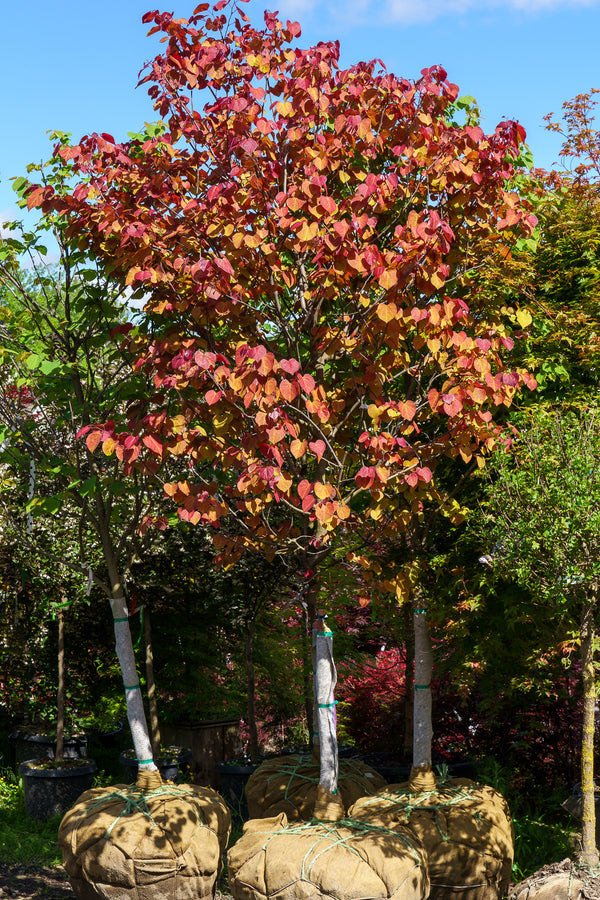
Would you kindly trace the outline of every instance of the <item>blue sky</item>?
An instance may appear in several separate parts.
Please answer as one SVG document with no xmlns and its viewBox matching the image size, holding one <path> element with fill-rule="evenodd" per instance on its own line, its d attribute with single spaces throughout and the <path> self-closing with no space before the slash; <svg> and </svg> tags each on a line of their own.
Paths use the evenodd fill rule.
<svg viewBox="0 0 600 900">
<path fill-rule="evenodd" d="M 302 23 L 301 45 L 339 38 L 343 65 L 376 57 L 399 76 L 416 77 L 423 67 L 441 63 L 462 92 L 478 99 L 488 131 L 504 118 L 517 118 L 526 128 L 537 166 L 551 167 L 557 157 L 561 141 L 543 130 L 543 115 L 550 111 L 559 111 L 563 101 L 600 84 L 600 0 L 280 0 L 267 7 Z M 106 131 L 120 139 L 156 117 L 144 89 L 135 89 L 139 69 L 160 50 L 157 38 L 146 38 L 148 27 L 141 23 L 142 14 L 157 5 L 157 0 L 103 0 L 100 4 L 75 0 L 30 0 L 6 5 L 3 11 L 0 45 L 4 86 L 0 92 L 0 220 L 17 214 L 9 178 L 24 173 L 27 163 L 48 157 L 47 131 L 55 129 L 71 132 L 76 139 L 91 131 Z M 251 0 L 244 8 L 255 22 L 261 21 L 265 0 Z M 188 17 L 198 1 L 158 7 Z"/>
</svg>

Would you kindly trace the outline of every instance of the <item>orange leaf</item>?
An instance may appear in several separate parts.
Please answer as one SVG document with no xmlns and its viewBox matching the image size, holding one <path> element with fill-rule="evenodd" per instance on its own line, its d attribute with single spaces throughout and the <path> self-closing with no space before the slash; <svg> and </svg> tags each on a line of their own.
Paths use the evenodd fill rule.
<svg viewBox="0 0 600 900">
<path fill-rule="evenodd" d="M 322 440 L 318 440 L 314 442 L 309 442 L 308 446 L 314 452 L 317 457 L 317 461 L 319 462 L 323 456 L 325 452 L 326 448 L 326 443 Z"/>
<path fill-rule="evenodd" d="M 284 379 L 280 382 L 279 389 L 281 396 L 284 400 L 288 402 L 292 402 L 295 398 L 299 392 L 297 385 L 292 383 L 286 379 Z"/>
<path fill-rule="evenodd" d="M 296 439 L 291 442 L 290 451 L 295 458 L 297 459 L 304 455 L 308 446 L 307 441 L 303 441 Z"/>
<path fill-rule="evenodd" d="M 398 402 L 398 409 L 403 417 L 404 418 L 409 421 L 413 420 L 416 413 L 416 404 L 412 401 L 408 401 L 404 402 Z"/>
<path fill-rule="evenodd" d="M 143 437 L 143 442 L 146 447 L 154 453 L 158 454 L 158 455 L 162 454 L 163 446 L 161 442 L 153 435 L 147 435 Z"/>
<path fill-rule="evenodd" d="M 90 452 L 94 452 L 100 442 L 101 438 L 101 431 L 93 431 L 87 435 L 86 444 Z"/>
<path fill-rule="evenodd" d="M 381 302 L 377 307 L 376 311 L 379 319 L 386 323 L 390 322 L 396 317 L 397 313 L 397 306 L 393 303 L 386 304 Z"/>
<path fill-rule="evenodd" d="M 378 279 L 379 284 L 383 290 L 389 290 L 397 284 L 398 278 L 397 269 L 385 269 Z"/>
</svg>

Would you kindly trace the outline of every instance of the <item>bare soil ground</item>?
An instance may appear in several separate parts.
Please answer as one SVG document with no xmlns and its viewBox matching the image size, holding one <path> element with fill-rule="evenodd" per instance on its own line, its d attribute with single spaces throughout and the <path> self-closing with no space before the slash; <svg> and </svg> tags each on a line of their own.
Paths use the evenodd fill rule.
<svg viewBox="0 0 600 900">
<path fill-rule="evenodd" d="M 73 900 L 74 894 L 62 867 L 49 867 L 22 865 L 13 866 L 0 862 L 0 898 L 16 898 L 16 900 L 36 900 L 41 897 L 47 900 Z"/>
<path fill-rule="evenodd" d="M 75 895 L 68 881 L 67 876 L 62 866 L 50 867 L 23 865 L 12 866 L 4 863 L 0 863 L 0 900 L 7 898 L 14 900 L 56 900 L 74 900 Z M 218 891 L 214 900 L 232 900 L 231 895 Z"/>
</svg>

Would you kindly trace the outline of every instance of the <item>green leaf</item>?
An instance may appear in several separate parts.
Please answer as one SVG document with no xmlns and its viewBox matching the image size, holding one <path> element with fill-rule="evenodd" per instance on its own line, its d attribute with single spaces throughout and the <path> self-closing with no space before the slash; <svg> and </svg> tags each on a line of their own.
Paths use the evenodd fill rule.
<svg viewBox="0 0 600 900">
<path fill-rule="evenodd" d="M 42 361 L 41 357 L 37 354 L 30 354 L 25 360 L 26 367 L 32 371 L 40 367 Z"/>
<path fill-rule="evenodd" d="M 61 363 L 57 361 L 47 360 L 43 360 L 39 367 L 42 373 L 48 375 L 57 373 L 65 370 L 65 366 Z"/>
</svg>

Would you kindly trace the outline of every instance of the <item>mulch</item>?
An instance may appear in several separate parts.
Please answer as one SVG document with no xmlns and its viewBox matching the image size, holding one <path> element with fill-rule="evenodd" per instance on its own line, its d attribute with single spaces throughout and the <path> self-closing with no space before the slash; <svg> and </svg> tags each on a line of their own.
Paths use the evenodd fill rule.
<svg viewBox="0 0 600 900">
<path fill-rule="evenodd" d="M 574 863 L 571 859 L 567 858 L 560 862 L 545 865 L 511 890 L 509 894 L 509 900 L 526 900 L 530 897 L 551 897 L 555 900 L 600 900 L 600 868 L 590 869 Z"/>
</svg>

